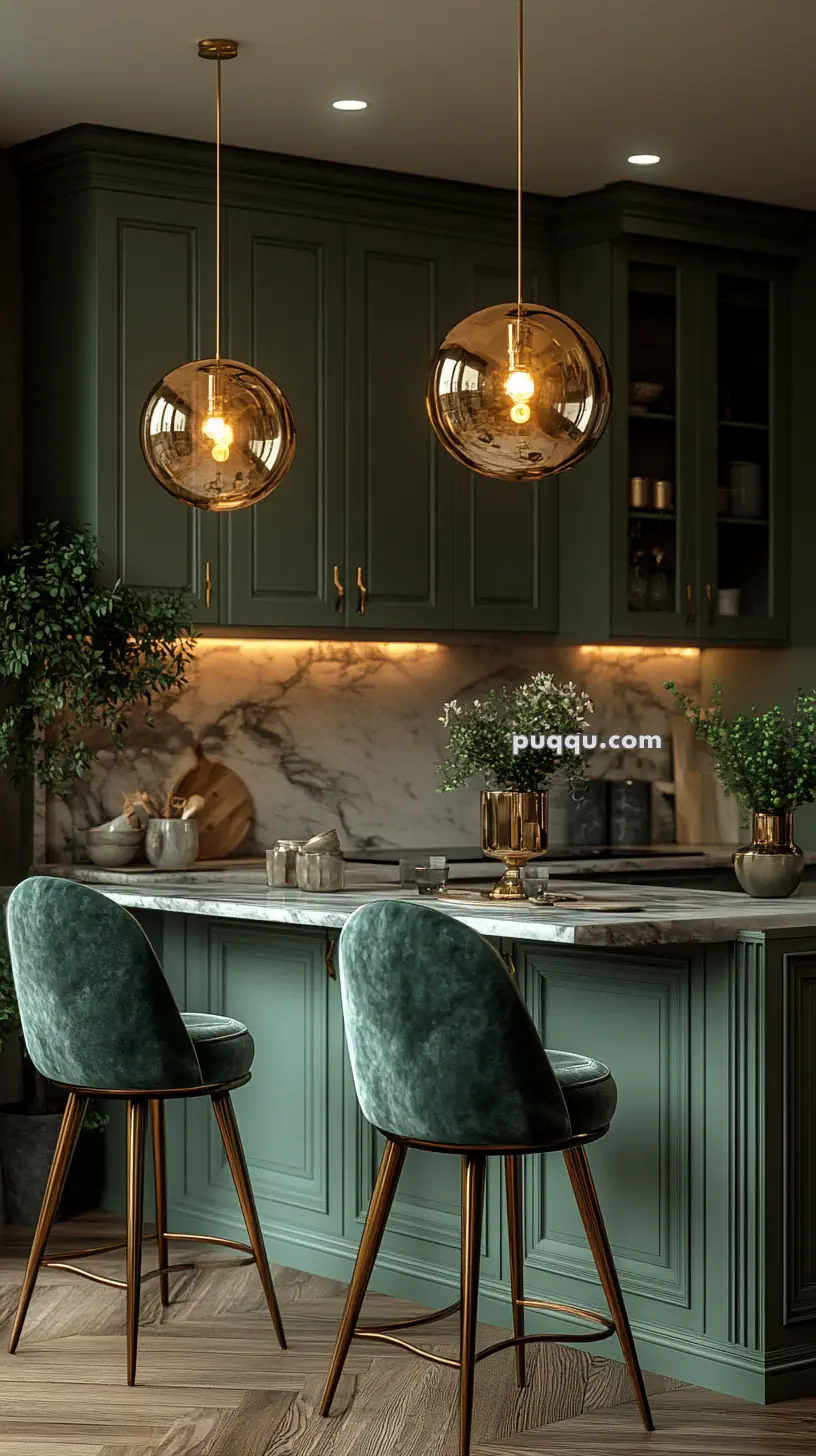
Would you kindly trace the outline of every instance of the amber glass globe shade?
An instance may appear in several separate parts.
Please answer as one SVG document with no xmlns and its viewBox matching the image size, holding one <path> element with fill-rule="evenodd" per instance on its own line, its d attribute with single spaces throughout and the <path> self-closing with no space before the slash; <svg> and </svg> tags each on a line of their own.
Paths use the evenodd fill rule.
<svg viewBox="0 0 816 1456">
<path fill-rule="evenodd" d="M 456 325 L 441 344 L 431 364 L 427 395 L 428 412 L 436 434 L 451 454 L 465 466 L 484 475 L 510 481 L 535 480 L 567 470 L 588 453 L 599 440 L 608 422 L 611 406 L 611 379 L 605 355 L 593 337 L 576 322 L 553 310 L 535 304 L 511 304 L 497 305 L 471 315 Z"/>
<path fill-rule="evenodd" d="M 194 507 L 220 512 L 255 505 L 277 487 L 291 466 L 295 451 L 295 422 L 285 395 L 273 382 L 253 367 L 231 360 L 204 359 L 181 365 L 158 383 L 146 401 L 141 417 L 141 442 L 145 459 L 154 476 L 170 493 Z"/>
</svg>

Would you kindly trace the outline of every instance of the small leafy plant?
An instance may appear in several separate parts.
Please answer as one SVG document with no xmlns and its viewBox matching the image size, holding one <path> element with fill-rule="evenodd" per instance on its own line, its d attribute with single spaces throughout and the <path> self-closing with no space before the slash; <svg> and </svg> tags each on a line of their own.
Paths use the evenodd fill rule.
<svg viewBox="0 0 816 1456">
<path fill-rule="evenodd" d="M 797 693 L 790 717 L 778 705 L 762 714 L 753 707 L 750 713 L 727 716 L 722 707 L 722 690 L 718 681 L 713 687 L 711 707 L 707 710 L 695 703 L 671 681 L 663 685 L 672 695 L 683 717 L 692 724 L 697 737 L 709 744 L 725 793 L 736 797 L 744 808 L 752 812 L 787 812 L 816 799 L 816 693 Z"/>
<path fill-rule="evenodd" d="M 12 546 L 0 559 L 0 678 L 5 680 L 7 702 L 0 718 L 0 766 L 17 782 L 35 776 L 45 788 L 62 795 L 85 773 L 99 748 L 99 733 L 120 751 L 131 714 L 136 706 L 149 706 L 155 694 L 183 687 L 195 642 L 186 595 L 179 591 L 140 593 L 119 583 L 109 589 L 97 580 L 100 563 L 96 543 L 88 532 L 57 522 L 44 522 L 31 537 Z"/>
<path fill-rule="evenodd" d="M 571 754 L 563 756 L 546 746 L 513 754 L 513 735 L 577 734 L 588 726 L 588 714 L 594 710 L 590 697 L 573 683 L 558 684 L 552 675 L 541 672 L 515 688 L 491 689 L 486 698 L 464 706 L 453 700 L 445 705 L 441 721 L 450 733 L 444 761 L 437 769 L 440 791 L 454 790 L 481 774 L 488 789 L 527 791 L 544 791 L 559 772 L 575 787 L 584 780 L 581 759 Z"/>
</svg>

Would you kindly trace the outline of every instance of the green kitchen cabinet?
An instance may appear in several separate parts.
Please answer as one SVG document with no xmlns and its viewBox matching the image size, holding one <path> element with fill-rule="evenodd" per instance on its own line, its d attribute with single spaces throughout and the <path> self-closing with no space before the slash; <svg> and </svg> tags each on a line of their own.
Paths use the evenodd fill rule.
<svg viewBox="0 0 816 1456">
<path fill-rule="evenodd" d="M 785 259 L 687 242 L 629 237 L 597 240 L 566 249 L 561 262 L 561 306 L 591 329 L 608 352 L 615 386 L 615 409 L 605 437 L 589 458 L 562 477 L 559 489 L 560 632 L 573 641 L 786 642 L 788 625 L 789 502 L 790 498 L 789 263 Z"/>
<path fill-rule="evenodd" d="M 227 348 L 230 356 L 251 363 L 279 385 L 291 404 L 296 421 L 297 443 L 294 465 L 275 491 L 255 507 L 222 516 L 225 582 L 221 621 L 239 626 L 335 627 L 342 619 L 335 608 L 343 605 L 334 582 L 344 568 L 344 343 L 343 339 L 344 229 L 337 221 L 234 207 L 228 210 L 226 225 Z"/>
<path fill-rule="evenodd" d="M 485 478 L 454 462 L 453 488 L 455 607 L 455 626 L 460 629 L 550 632 L 557 631 L 557 516 L 556 487 L 553 481 L 509 483 Z M 496 304 L 513 302 L 517 293 L 516 255 L 511 245 L 485 244 L 462 249 L 457 275 L 458 319 Z M 551 256 L 532 247 L 525 249 L 524 297 L 531 301 L 555 305 L 555 279 Z"/>
<path fill-rule="evenodd" d="M 448 629 L 454 625 L 452 550 L 454 462 L 437 443 L 426 414 L 425 393 L 429 363 L 440 339 L 456 319 L 456 248 L 453 238 L 398 229 L 350 226 L 346 230 L 347 264 L 346 320 L 347 546 L 344 578 L 347 623 L 377 629 Z"/>
<path fill-rule="evenodd" d="M 214 237 L 212 209 L 201 203 L 128 191 L 88 189 L 32 200 L 25 206 L 27 347 L 25 405 L 27 501 L 32 518 L 55 517 L 90 527 L 98 538 L 106 580 L 122 579 L 136 588 L 184 588 L 191 594 L 197 619 L 204 625 L 219 621 L 218 592 L 206 589 L 207 565 L 217 560 L 219 534 L 217 518 L 182 506 L 161 488 L 144 464 L 139 439 L 140 409 L 153 386 L 167 371 L 209 350 L 213 342 Z M 60 443 L 59 463 L 44 448 L 43 431 Z"/>
</svg>

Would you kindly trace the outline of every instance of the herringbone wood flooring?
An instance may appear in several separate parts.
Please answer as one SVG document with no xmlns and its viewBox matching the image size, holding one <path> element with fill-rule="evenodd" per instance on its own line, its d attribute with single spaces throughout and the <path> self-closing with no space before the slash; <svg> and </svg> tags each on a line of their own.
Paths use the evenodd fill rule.
<svg viewBox="0 0 816 1456">
<path fill-rule="evenodd" d="M 0 1355 L 0 1456 L 387 1456 L 445 1456 L 456 1451 L 456 1374 L 382 1345 L 354 1343 L 330 1420 L 316 1414 L 343 1301 L 343 1285 L 284 1269 L 275 1273 L 290 1349 L 284 1353 L 277 1348 L 254 1267 L 235 1268 L 206 1257 L 195 1272 L 174 1276 L 170 1311 L 161 1312 L 156 1281 L 145 1284 L 137 1388 L 128 1389 L 124 1381 L 124 1295 L 47 1269 L 41 1274 L 18 1355 Z M 530 1348 L 528 1389 L 517 1392 L 510 1350 L 477 1366 L 473 1456 L 613 1456 L 648 1452 L 650 1456 L 735 1456 L 749 1448 L 753 1456 L 811 1456 L 816 1447 L 816 1399 L 763 1408 L 647 1376 L 658 1432 L 648 1437 L 641 1429 L 623 1368 L 616 1362 L 559 1346 Z M 0 1249 L 0 1338 L 7 1337 L 29 1236 L 7 1231 Z M 52 1248 L 102 1242 L 120 1235 L 111 1219 L 87 1218 L 58 1226 Z M 380 1322 L 420 1312 L 389 1297 L 371 1295 L 364 1318 Z M 431 1327 L 428 1345 L 456 1354 L 456 1325 L 450 1321 Z M 95 1261 L 100 1273 L 121 1274 L 113 1255 Z M 484 1326 L 484 1343 L 499 1336 Z"/>
</svg>

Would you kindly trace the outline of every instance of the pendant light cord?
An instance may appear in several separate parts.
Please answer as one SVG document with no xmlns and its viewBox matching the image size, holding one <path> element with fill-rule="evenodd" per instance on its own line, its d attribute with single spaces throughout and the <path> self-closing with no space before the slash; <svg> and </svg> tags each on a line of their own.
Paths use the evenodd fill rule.
<svg viewBox="0 0 816 1456">
<path fill-rule="evenodd" d="M 221 353 L 221 233 L 222 227 L 221 214 L 222 210 L 221 195 L 221 148 L 222 126 L 221 85 L 221 60 L 219 55 L 216 61 L 216 265 L 216 310 L 215 355 L 216 361 L 220 361 Z"/>
<path fill-rule="evenodd" d="M 517 0 L 518 26 L 517 87 L 517 308 L 518 314 L 517 329 L 520 330 L 521 322 L 523 281 L 522 276 L 522 216 L 523 208 L 522 189 L 523 167 L 523 122 L 524 118 L 523 105 L 524 76 L 523 67 L 524 39 L 524 0 Z"/>
</svg>

